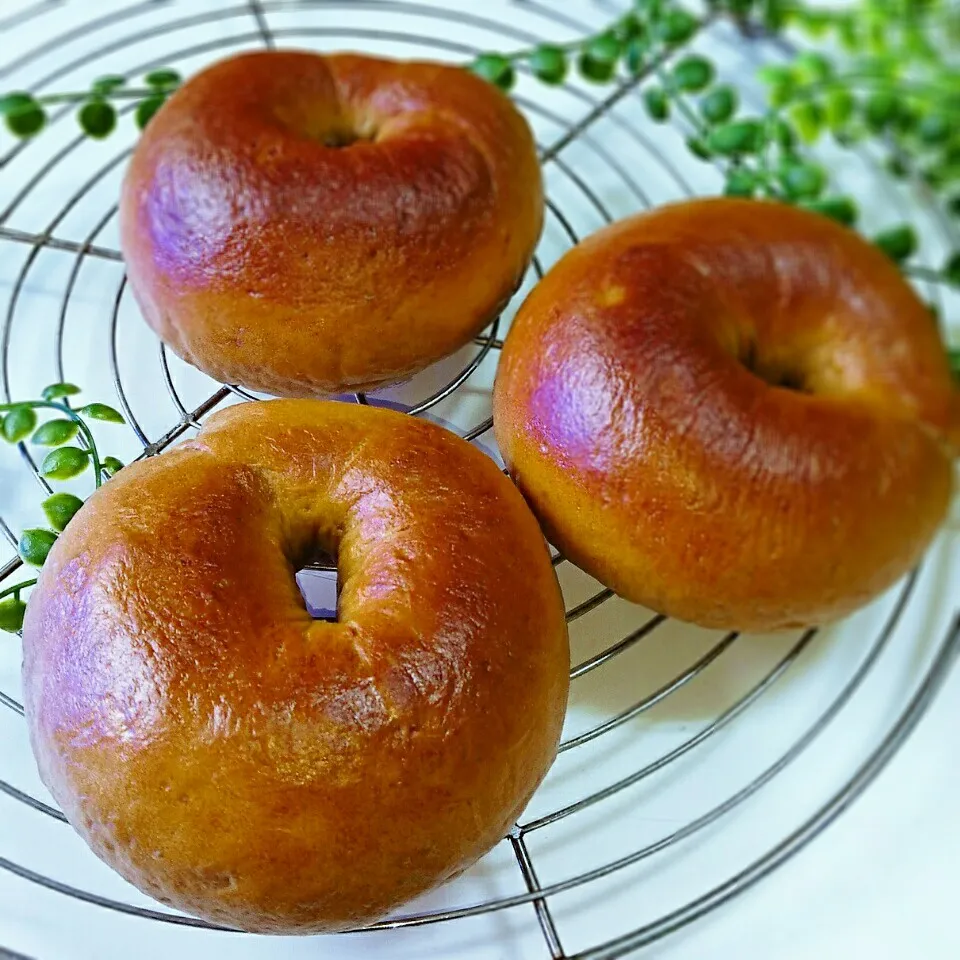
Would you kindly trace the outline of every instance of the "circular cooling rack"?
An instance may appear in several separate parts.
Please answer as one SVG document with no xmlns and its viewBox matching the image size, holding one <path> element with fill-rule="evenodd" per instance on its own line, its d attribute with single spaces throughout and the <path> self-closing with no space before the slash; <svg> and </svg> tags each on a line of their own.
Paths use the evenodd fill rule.
<svg viewBox="0 0 960 960">
<path fill-rule="evenodd" d="M 573 663 L 571 702 L 559 758 L 520 822 L 504 841 L 464 876 L 363 933 L 317 939 L 249 938 L 158 907 L 99 863 L 72 832 L 36 777 L 22 717 L 18 641 L 0 634 L 0 865 L 13 893 L 0 899 L 0 957 L 7 927 L 27 932 L 17 942 L 39 942 L 38 928 L 69 957 L 208 955 L 237 957 L 460 956 L 613 958 L 661 940 L 749 889 L 822 832 L 865 790 L 920 720 L 960 649 L 960 633 L 949 585 L 951 545 L 943 536 L 917 572 L 841 625 L 784 636 L 724 635 L 676 623 L 615 597 L 558 555 L 554 560 L 567 603 Z M 117 237 L 118 184 L 136 135 L 128 114 L 113 137 L 98 144 L 80 135 L 68 107 L 28 144 L 0 138 L 0 402 L 33 397 L 50 381 L 81 383 L 87 397 L 121 407 L 129 426 L 100 429 L 102 448 L 126 461 L 154 455 L 195 432 L 211 410 L 259 398 L 239 388 L 215 383 L 164 350 L 141 321 L 126 285 Z M 33 1 L 0 9 L 0 89 L 83 89 L 94 76 L 172 66 L 187 75 L 219 57 L 264 46 L 362 50 L 390 55 L 465 61 L 483 49 L 508 50 L 545 40 L 569 40 L 608 22 L 624 5 L 600 0 L 460 0 L 152 0 L 93 3 Z M 490 417 L 490 389 L 503 337 L 518 304 L 545 270 L 582 237 L 623 214 L 718 188 L 721 176 L 683 150 L 684 127 L 649 122 L 639 101 L 646 77 L 595 88 L 573 78 L 560 88 L 543 88 L 522 72 L 514 95 L 537 136 L 548 192 L 546 227 L 532 269 L 511 305 L 472 345 L 395 389 L 343 397 L 344 402 L 388 405 L 437 420 L 497 458 Z M 46 490 L 29 447 L 0 451 L 0 590 L 22 576 L 15 549 L 19 530 L 39 523 L 37 485 Z M 926 217 L 924 253 L 933 261 L 952 237 L 937 210 L 918 210 L 906 187 L 886 182 L 869 156 L 835 158 L 835 177 L 885 213 Z M 776 46 L 717 22 L 697 39 L 726 75 L 742 78 L 761 59 L 778 56 Z M 333 604 L 336 571 L 316 567 L 299 575 L 309 606 L 321 613 Z M 955 304 L 929 284 L 922 291 L 948 318 Z"/>
</svg>

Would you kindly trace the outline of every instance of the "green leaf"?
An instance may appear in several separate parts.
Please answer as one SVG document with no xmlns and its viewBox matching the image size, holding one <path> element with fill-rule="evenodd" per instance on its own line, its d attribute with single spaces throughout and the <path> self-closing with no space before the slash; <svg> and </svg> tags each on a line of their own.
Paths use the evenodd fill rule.
<svg viewBox="0 0 960 960">
<path fill-rule="evenodd" d="M 534 75 L 544 83 L 555 85 L 562 83 L 566 76 L 568 67 L 566 54 L 563 49 L 546 43 L 535 48 L 529 60 L 529 65 Z"/>
<path fill-rule="evenodd" d="M 25 139 L 36 135 L 46 124 L 46 113 L 38 103 L 31 106 L 6 112 L 4 119 L 7 128 L 14 136 Z"/>
<path fill-rule="evenodd" d="M 83 506 L 83 502 L 80 498 L 68 493 L 61 492 L 48 497 L 42 504 L 42 508 L 47 518 L 54 530 L 62 532 L 73 517 Z"/>
<path fill-rule="evenodd" d="M 823 128 L 824 118 L 823 111 L 819 104 L 811 101 L 803 101 L 790 108 L 788 114 L 799 136 L 807 143 L 814 143 L 819 137 Z"/>
<path fill-rule="evenodd" d="M 656 31 L 659 38 L 668 45 L 679 45 L 690 39 L 699 27 L 699 22 L 694 16 L 682 9 L 674 8 L 667 11 L 656 24 Z"/>
<path fill-rule="evenodd" d="M 835 88 L 827 93 L 824 99 L 825 117 L 826 123 L 830 130 L 835 133 L 845 128 L 853 116 L 855 101 L 851 93 L 846 88 Z"/>
<path fill-rule="evenodd" d="M 790 68 L 779 65 L 766 65 L 758 70 L 757 74 L 759 78 L 768 88 L 768 100 L 771 106 L 778 107 L 783 106 L 792 100 L 796 90 L 796 80 Z"/>
<path fill-rule="evenodd" d="M 621 42 L 613 31 L 606 31 L 601 34 L 588 40 L 583 49 L 586 56 L 597 62 L 615 64 L 622 52 Z"/>
<path fill-rule="evenodd" d="M 759 184 L 758 180 L 754 173 L 742 167 L 735 167 L 728 172 L 724 189 L 725 196 L 753 197 Z"/>
<path fill-rule="evenodd" d="M 65 480 L 73 478 L 83 472 L 88 466 L 90 459 L 88 451 L 75 447 L 62 447 L 52 451 L 45 457 L 41 466 L 41 474 L 48 479 L 59 480 Z"/>
<path fill-rule="evenodd" d="M 44 388 L 41 395 L 44 400 L 51 401 L 79 394 L 81 391 L 79 387 L 71 383 L 64 382 L 52 384 Z"/>
<path fill-rule="evenodd" d="M 28 529 L 23 532 L 18 543 L 18 553 L 24 562 L 37 567 L 41 567 L 46 559 L 57 538 L 57 534 L 52 531 L 44 529 Z"/>
<path fill-rule="evenodd" d="M 705 89 L 714 79 L 715 71 L 713 64 L 703 56 L 691 55 L 681 59 L 672 70 L 672 78 L 677 88 L 689 92 L 699 92 Z"/>
<path fill-rule="evenodd" d="M 918 249 L 918 239 L 914 228 L 907 224 L 904 224 L 882 231 L 873 238 L 874 243 L 895 262 L 899 263 L 910 257 Z"/>
<path fill-rule="evenodd" d="M 833 197 L 823 199 L 804 202 L 803 206 L 807 209 L 819 213 L 847 226 L 852 226 L 858 218 L 859 214 L 858 208 L 852 198 L 846 197 Z"/>
<path fill-rule="evenodd" d="M 162 94 L 146 98 L 137 105 L 135 113 L 135 122 L 138 129 L 143 130 L 165 102 L 165 98 Z"/>
<path fill-rule="evenodd" d="M 663 122 L 669 117 L 670 109 L 668 98 L 664 90 L 656 85 L 647 89 L 644 93 L 643 100 L 647 111 L 651 118 L 658 122 Z"/>
<path fill-rule="evenodd" d="M 703 160 L 709 160 L 712 154 L 704 139 L 697 137 L 690 137 L 686 140 L 686 144 L 691 153 Z"/>
<path fill-rule="evenodd" d="M 737 109 L 738 99 L 736 92 L 733 88 L 727 85 L 721 85 L 714 88 L 701 99 L 699 105 L 700 111 L 705 120 L 712 124 L 722 123 L 730 119 Z"/>
<path fill-rule="evenodd" d="M 792 65 L 794 73 L 804 84 L 819 84 L 828 81 L 833 75 L 833 67 L 829 60 L 823 55 L 812 51 L 804 51 L 795 58 Z"/>
<path fill-rule="evenodd" d="M 781 167 L 778 178 L 787 196 L 792 199 L 814 199 L 821 194 L 826 185 L 826 175 L 820 167 L 810 163 L 786 161 Z"/>
<path fill-rule="evenodd" d="M 95 80 L 92 85 L 92 92 L 98 95 L 105 96 L 118 89 L 124 86 L 127 82 L 125 77 L 118 75 L 105 75 Z"/>
<path fill-rule="evenodd" d="M 637 37 L 632 39 L 627 43 L 624 56 L 624 63 L 629 73 L 633 76 L 639 76 L 645 68 L 649 51 L 649 43 L 645 38 Z"/>
<path fill-rule="evenodd" d="M 69 419 L 55 419 L 42 424 L 36 431 L 31 439 L 32 443 L 40 446 L 57 447 L 70 441 L 78 434 L 79 426 L 76 421 Z"/>
<path fill-rule="evenodd" d="M 917 135 L 922 142 L 928 145 L 938 145 L 947 141 L 954 127 L 947 118 L 941 114 L 935 113 L 929 113 L 920 120 L 917 130 Z"/>
<path fill-rule="evenodd" d="M 80 126 L 87 135 L 95 139 L 104 139 L 115 129 L 117 120 L 116 110 L 110 103 L 99 99 L 93 99 L 84 104 L 80 109 L 77 116 Z"/>
<path fill-rule="evenodd" d="M 907 177 L 909 173 L 909 169 L 904 160 L 898 156 L 890 156 L 885 163 L 886 168 L 892 176 L 898 179 L 903 179 Z"/>
<path fill-rule="evenodd" d="M 29 93 L 21 91 L 15 91 L 0 97 L 0 116 L 6 117 L 16 113 L 20 113 L 31 110 L 39 105 L 35 98 Z"/>
<path fill-rule="evenodd" d="M 119 424 L 124 424 L 126 419 L 115 409 L 107 405 L 100 403 L 93 403 L 80 408 L 79 413 L 89 418 L 102 421 Z"/>
<path fill-rule="evenodd" d="M 25 406 L 17 406 L 2 419 L 2 434 L 5 440 L 12 443 L 19 442 L 29 435 L 36 425 L 38 417 L 32 408 Z"/>
<path fill-rule="evenodd" d="M 17 597 L 11 596 L 0 601 L 0 631 L 15 633 L 19 632 L 22 628 L 26 610 L 26 604 Z"/>
<path fill-rule="evenodd" d="M 167 68 L 153 71 L 144 76 L 145 83 L 150 87 L 167 90 L 177 86 L 181 81 L 181 76 L 177 71 Z"/>
<path fill-rule="evenodd" d="M 895 120 L 897 111 L 897 98 L 892 92 L 883 90 L 874 92 L 867 98 L 864 108 L 864 118 L 868 127 L 875 132 L 880 132 Z"/>
<path fill-rule="evenodd" d="M 628 13 L 615 24 L 613 29 L 618 39 L 624 43 L 632 39 L 643 36 L 646 32 L 645 27 L 635 13 Z"/>
<path fill-rule="evenodd" d="M 577 59 L 577 69 L 583 78 L 596 83 L 607 83 L 613 75 L 616 67 L 616 61 L 598 60 L 594 59 L 587 52 L 582 52 Z"/>
<path fill-rule="evenodd" d="M 761 148 L 764 142 L 764 135 L 763 126 L 759 121 L 753 120 L 729 121 L 717 126 L 708 133 L 707 140 L 707 145 L 714 152 L 724 156 L 753 153 Z"/>
<path fill-rule="evenodd" d="M 513 85 L 515 78 L 515 72 L 512 64 L 509 59 L 499 54 L 493 53 L 479 55 L 470 65 L 470 69 L 476 74 L 504 90 L 509 90 Z"/>
<path fill-rule="evenodd" d="M 953 285 L 960 287 L 960 251 L 956 251 L 946 261 L 943 268 L 943 274 L 946 280 Z"/>
<path fill-rule="evenodd" d="M 102 462 L 102 467 L 108 471 L 111 475 L 114 475 L 124 468 L 124 463 L 117 458 L 112 456 L 107 456 Z"/>
<path fill-rule="evenodd" d="M 952 197 L 946 202 L 947 210 L 955 217 L 960 218 L 960 194 Z"/>
</svg>

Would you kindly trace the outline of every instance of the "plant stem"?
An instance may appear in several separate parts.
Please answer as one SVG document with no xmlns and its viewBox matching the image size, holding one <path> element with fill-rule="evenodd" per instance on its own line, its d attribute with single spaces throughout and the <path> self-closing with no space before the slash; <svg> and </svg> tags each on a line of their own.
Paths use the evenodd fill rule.
<svg viewBox="0 0 960 960">
<path fill-rule="evenodd" d="M 34 585 L 38 582 L 36 578 L 19 583 L 0 592 L 0 599 L 4 599 L 8 596 L 12 595 L 19 599 L 19 593 L 23 590 Z"/>
<path fill-rule="evenodd" d="M 95 96 L 101 99 L 144 99 L 170 91 L 148 88 L 121 88 L 102 94 L 92 94 L 91 91 L 58 93 L 36 96 L 36 101 L 45 105 L 53 105 L 63 103 L 77 103 L 85 101 Z"/>
<path fill-rule="evenodd" d="M 0 404 L 0 413 L 5 413 L 17 408 L 26 407 L 34 409 L 51 409 L 67 415 L 72 420 L 76 422 L 88 446 L 95 474 L 95 485 L 98 489 L 102 484 L 102 466 L 93 434 L 83 418 L 65 403 L 57 403 L 52 401 L 37 400 L 14 403 Z"/>
</svg>

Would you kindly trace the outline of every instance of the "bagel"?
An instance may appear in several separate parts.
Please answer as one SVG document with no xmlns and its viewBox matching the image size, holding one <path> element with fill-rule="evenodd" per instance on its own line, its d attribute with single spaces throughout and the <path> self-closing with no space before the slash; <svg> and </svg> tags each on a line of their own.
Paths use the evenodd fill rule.
<svg viewBox="0 0 960 960">
<path fill-rule="evenodd" d="M 176 354 L 218 380 L 279 396 L 303 397 L 366 389 L 403 379 L 466 344 L 498 314 L 523 279 L 543 224 L 543 188 L 533 137 L 523 117 L 500 90 L 462 68 L 426 62 L 402 62 L 357 55 L 267 51 L 244 54 L 215 64 L 188 80 L 150 121 L 135 150 L 123 182 L 120 207 L 121 244 L 131 289 L 148 324 Z"/>
<path fill-rule="evenodd" d="M 844 615 L 883 590 L 916 563 L 947 511 L 960 437 L 960 406 L 943 347 L 929 312 L 885 255 L 851 231 L 817 214 L 773 202 L 715 198 L 672 205 L 606 227 L 563 256 L 526 300 L 508 334 L 495 382 L 494 430 L 506 463 L 551 540 L 568 558 L 620 595 L 665 614 L 713 628 L 762 631 L 816 624 Z"/>
<path fill-rule="evenodd" d="M 25 713 L 41 777 L 71 823 L 97 855 L 145 893 L 193 915 L 234 928 L 265 933 L 316 933 L 367 923 L 461 871 L 507 833 L 555 757 L 567 699 L 569 659 L 563 602 L 542 533 L 512 483 L 485 454 L 438 426 L 382 409 L 307 399 L 236 405 L 212 416 L 194 441 L 126 468 L 91 497 L 57 541 L 30 596 L 23 632 Z M 338 621 L 314 621 L 307 612 L 293 575 L 317 550 L 339 557 Z"/>
</svg>

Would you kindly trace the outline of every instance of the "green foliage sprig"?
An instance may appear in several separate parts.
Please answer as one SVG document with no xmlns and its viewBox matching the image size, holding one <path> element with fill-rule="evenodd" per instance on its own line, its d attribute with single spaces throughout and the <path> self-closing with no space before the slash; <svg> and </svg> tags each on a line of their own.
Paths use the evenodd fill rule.
<svg viewBox="0 0 960 960">
<path fill-rule="evenodd" d="M 15 91 L 0 97 L 0 113 L 8 130 L 16 137 L 25 139 L 35 136 L 45 127 L 48 120 L 48 107 L 61 104 L 77 105 L 77 121 L 85 134 L 95 139 L 104 139 L 113 132 L 117 124 L 117 109 L 113 101 L 128 101 L 136 103 L 134 117 L 138 128 L 142 130 L 180 83 L 182 78 L 176 71 L 166 68 L 147 73 L 142 79 L 142 86 L 130 86 L 126 77 L 115 75 L 109 75 L 98 78 L 87 91 L 36 95 L 23 91 Z"/>
<path fill-rule="evenodd" d="M 92 420 L 123 425 L 125 419 L 116 409 L 101 403 L 90 403 L 74 410 L 70 399 L 82 392 L 76 385 L 62 382 L 49 385 L 42 391 L 40 399 L 0 405 L 0 438 L 11 444 L 29 443 L 40 448 L 51 448 L 41 461 L 40 474 L 49 481 L 66 481 L 92 469 L 95 488 L 124 468 L 116 457 L 101 455 L 88 421 Z M 18 552 L 23 562 L 41 568 L 59 535 L 83 505 L 83 500 L 71 493 L 57 491 L 41 503 L 49 527 L 28 529 L 23 532 L 18 543 Z M 21 629 L 26 606 L 21 594 L 37 582 L 32 578 L 0 591 L 0 630 L 14 633 Z M 37 412 L 56 414 L 41 423 Z"/>
</svg>

